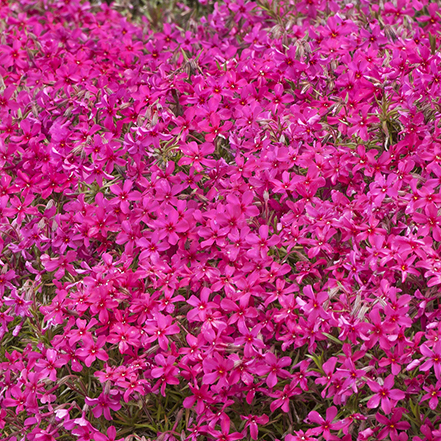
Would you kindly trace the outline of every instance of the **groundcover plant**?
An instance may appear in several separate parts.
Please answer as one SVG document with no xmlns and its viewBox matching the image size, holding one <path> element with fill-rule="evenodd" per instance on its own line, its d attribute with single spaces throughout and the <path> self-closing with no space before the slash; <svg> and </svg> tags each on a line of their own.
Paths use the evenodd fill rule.
<svg viewBox="0 0 441 441">
<path fill-rule="evenodd" d="M 267 440 L 305 441 L 322 440 L 441 440 L 441 255 L 441 97 L 440 5 L 424 1 L 240 0 L 169 3 L 170 10 L 147 1 L 147 15 L 124 4 L 109 5 L 75 0 L 2 0 L 0 8 L 0 437 L 4 441 Z"/>
</svg>

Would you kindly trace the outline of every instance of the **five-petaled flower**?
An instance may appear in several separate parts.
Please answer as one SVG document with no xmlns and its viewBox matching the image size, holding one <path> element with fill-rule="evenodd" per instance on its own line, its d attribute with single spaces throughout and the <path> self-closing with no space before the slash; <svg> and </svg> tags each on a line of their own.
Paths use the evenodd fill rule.
<svg viewBox="0 0 441 441">
<path fill-rule="evenodd" d="M 381 401 L 381 408 L 386 414 L 390 414 L 397 402 L 405 398 L 405 394 L 402 390 L 396 389 L 392 389 L 394 385 L 395 381 L 394 375 L 390 375 L 384 379 L 384 384 L 382 385 L 376 382 L 368 380 L 367 384 L 368 384 L 370 388 L 375 394 L 369 400 L 366 407 L 373 408 L 377 408 Z"/>
</svg>

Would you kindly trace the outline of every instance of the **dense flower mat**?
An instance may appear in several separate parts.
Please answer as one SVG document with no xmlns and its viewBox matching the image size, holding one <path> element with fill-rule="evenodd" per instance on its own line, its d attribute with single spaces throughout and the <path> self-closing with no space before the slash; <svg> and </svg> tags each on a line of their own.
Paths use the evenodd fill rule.
<svg viewBox="0 0 441 441">
<path fill-rule="evenodd" d="M 0 439 L 9 441 L 98 440 L 287 440 L 441 440 L 441 352 L 440 295 L 441 277 L 441 117 L 440 11 L 438 3 L 304 0 L 245 2 L 239 0 L 193 5 L 199 16 L 177 3 L 187 17 L 185 30 L 168 19 L 158 32 L 146 18 L 134 25 L 110 7 L 76 0 L 24 0 L 8 3 L 2 0 L 0 16 Z"/>
</svg>

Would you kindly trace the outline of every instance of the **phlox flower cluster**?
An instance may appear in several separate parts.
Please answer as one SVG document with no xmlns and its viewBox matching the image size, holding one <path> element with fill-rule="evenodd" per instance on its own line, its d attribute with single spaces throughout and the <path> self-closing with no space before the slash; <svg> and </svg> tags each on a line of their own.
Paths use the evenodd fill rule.
<svg viewBox="0 0 441 441">
<path fill-rule="evenodd" d="M 200 441 L 267 440 L 290 441 L 377 440 L 406 441 L 441 440 L 441 214 L 441 25 L 439 3 L 426 1 L 236 0 L 193 2 L 192 8 L 178 2 L 176 15 L 165 16 L 159 28 L 147 16 L 135 21 L 115 6 L 79 0 L 0 1 L 0 441 L 121 441 Z"/>
</svg>

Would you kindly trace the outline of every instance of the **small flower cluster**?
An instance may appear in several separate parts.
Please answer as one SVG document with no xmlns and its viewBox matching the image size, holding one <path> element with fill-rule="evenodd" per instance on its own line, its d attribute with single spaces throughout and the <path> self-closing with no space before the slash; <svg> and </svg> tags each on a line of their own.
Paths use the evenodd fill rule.
<svg viewBox="0 0 441 441">
<path fill-rule="evenodd" d="M 0 1 L 0 440 L 5 441 L 95 440 L 228 441 L 243 439 L 300 441 L 335 440 L 441 441 L 441 106 L 441 10 L 437 3 L 422 1 L 245 0 L 199 1 L 203 17 L 188 19 L 186 30 L 165 19 L 161 32 L 153 31 L 147 18 L 135 24 L 107 5 L 77 0 Z M 192 14 L 183 3 L 179 14 Z"/>
</svg>

